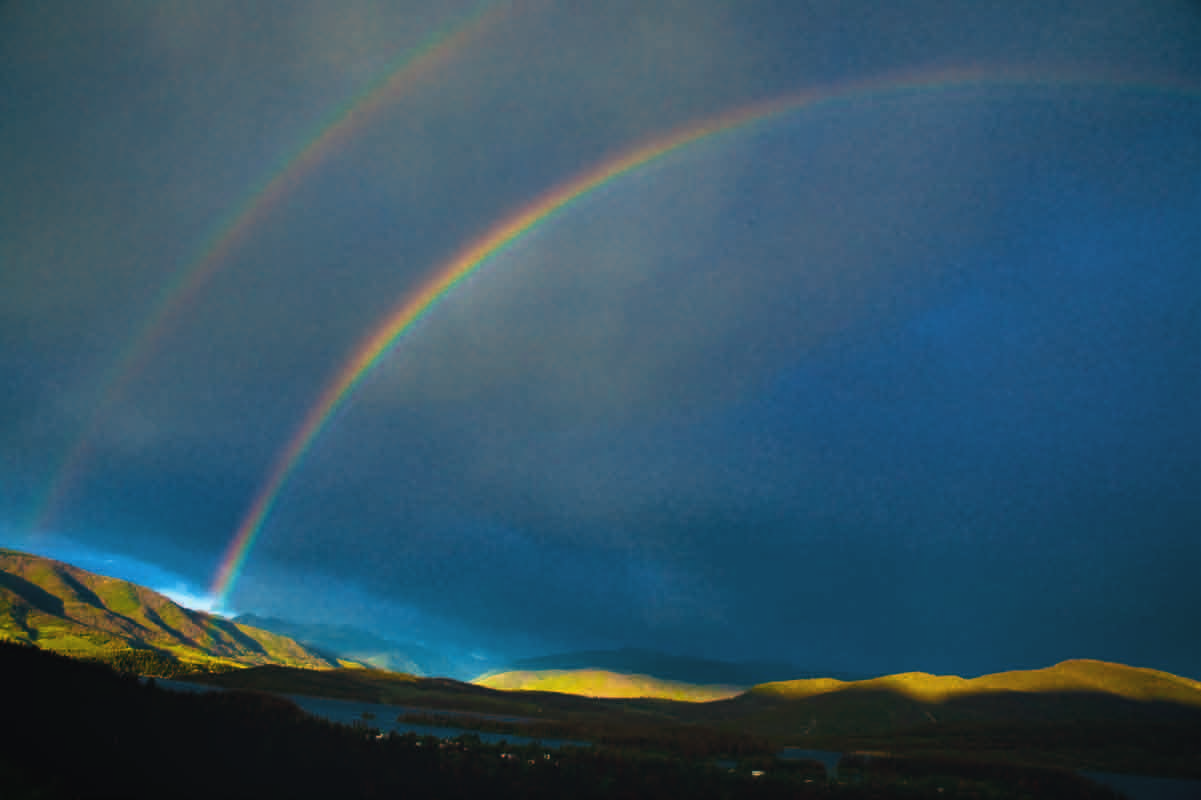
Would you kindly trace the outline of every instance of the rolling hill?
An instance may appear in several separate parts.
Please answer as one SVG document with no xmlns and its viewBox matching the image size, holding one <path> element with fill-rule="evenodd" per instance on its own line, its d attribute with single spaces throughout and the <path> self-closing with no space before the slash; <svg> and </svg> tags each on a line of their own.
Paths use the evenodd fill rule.
<svg viewBox="0 0 1201 800">
<path fill-rule="evenodd" d="M 69 655 L 103 660 L 146 674 L 170 675 L 185 672 L 273 664 L 319 669 L 340 666 L 336 660 L 321 655 L 287 637 L 191 609 L 184 608 L 159 593 L 120 579 L 95 574 L 58 561 L 0 548 L 0 638 L 32 644 Z"/>
<path fill-rule="evenodd" d="M 734 697 L 744 692 L 742 687 L 713 684 L 695 684 L 661 679 L 647 675 L 625 674 L 595 669 L 578 669 L 572 670 L 510 671 L 478 678 L 472 682 L 478 685 L 500 690 L 555 692 L 599 698 L 654 698 L 696 702 L 706 702 Z"/>
<path fill-rule="evenodd" d="M 1201 707 L 1201 682 L 1157 670 L 1087 659 L 1075 659 L 1042 669 L 1004 672 L 967 679 L 952 675 L 944 676 L 918 672 L 904 673 L 866 680 L 849 682 L 828 678 L 765 683 L 752 688 L 754 693 L 797 699 L 840 691 L 889 690 L 921 701 L 941 703 L 953 697 L 995 692 L 1047 693 L 1052 692 L 1100 692 L 1132 700 L 1177 702 Z"/>
<path fill-rule="evenodd" d="M 1072 660 L 1042 669 L 998 673 L 971 679 L 914 672 L 855 682 L 821 679 L 760 684 L 737 698 L 705 706 L 704 723 L 730 725 L 781 741 L 799 741 L 837 749 L 948 750 L 1002 754 L 1023 751 L 1028 759 L 1043 757 L 1030 751 L 1070 753 L 1074 763 L 1085 765 L 1100 747 L 1140 753 L 1136 758 L 1147 760 L 1152 752 L 1171 753 L 1171 770 L 1181 772 L 1181 765 L 1196 762 L 1195 770 L 1201 773 L 1201 754 L 1178 753 L 1179 742 L 1192 741 L 1201 733 L 1201 683 L 1160 671 L 1092 660 Z"/>
</svg>

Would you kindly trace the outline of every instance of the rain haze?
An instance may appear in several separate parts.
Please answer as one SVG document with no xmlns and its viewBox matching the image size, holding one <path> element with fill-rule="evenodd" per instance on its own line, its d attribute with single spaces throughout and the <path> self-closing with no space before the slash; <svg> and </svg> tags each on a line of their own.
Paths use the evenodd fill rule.
<svg viewBox="0 0 1201 800">
<path fill-rule="evenodd" d="M 810 671 L 984 673 L 1094 657 L 1201 677 L 1201 5 L 1194 2 L 624 2 L 16 2 L 0 4 L 0 544 L 148 584 L 199 607 L 353 626 L 443 652 L 462 669 L 557 651 L 633 646 L 708 658 L 786 662 Z"/>
</svg>

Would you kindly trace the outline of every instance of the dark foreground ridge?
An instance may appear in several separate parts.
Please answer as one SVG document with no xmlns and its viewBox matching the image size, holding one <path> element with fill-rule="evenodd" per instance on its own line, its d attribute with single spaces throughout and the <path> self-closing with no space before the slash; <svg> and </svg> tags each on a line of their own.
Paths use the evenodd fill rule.
<svg viewBox="0 0 1201 800">
<path fill-rule="evenodd" d="M 340 726 L 308 716 L 288 700 L 256 692 L 175 693 L 98 663 L 77 661 L 24 644 L 0 642 L 0 673 L 5 676 L 4 723 L 0 749 L 0 784 L 5 798 L 212 798 L 216 797 L 463 798 L 836 798 L 1003 797 L 1108 799 L 1118 795 L 1071 773 L 1057 770 L 881 759 L 882 770 L 874 771 L 870 759 L 861 766 L 859 783 L 827 786 L 804 761 L 787 768 L 770 760 L 731 768 L 617 748 L 581 748 L 550 752 L 535 744 L 521 747 L 486 746 L 470 735 L 450 743 L 412 735 L 379 737 L 367 728 Z"/>
</svg>

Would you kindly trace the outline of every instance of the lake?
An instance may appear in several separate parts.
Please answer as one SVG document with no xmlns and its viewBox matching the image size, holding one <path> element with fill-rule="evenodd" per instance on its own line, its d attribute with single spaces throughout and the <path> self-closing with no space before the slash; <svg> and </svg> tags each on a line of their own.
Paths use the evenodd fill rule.
<svg viewBox="0 0 1201 800">
<path fill-rule="evenodd" d="M 1201 800 L 1201 780 L 1168 778 L 1087 771 L 1080 771 L 1081 775 L 1123 793 L 1131 800 Z M 813 750 L 789 747 L 776 754 L 783 759 L 807 759 L 821 762 L 825 766 L 828 779 L 834 779 L 838 773 L 837 765 L 843 753 L 831 751 Z"/>
<path fill-rule="evenodd" d="M 834 779 L 837 775 L 837 764 L 844 754 L 840 752 L 808 749 L 792 747 L 786 747 L 777 753 L 777 758 L 789 760 L 798 760 L 803 759 L 821 762 L 826 770 L 827 779 Z"/>
<path fill-rule="evenodd" d="M 1082 775 L 1112 788 L 1126 795 L 1131 800 L 1201 800 L 1201 780 L 1166 778 L 1147 776 L 1081 771 Z"/>
<path fill-rule="evenodd" d="M 408 707 L 295 695 L 283 695 L 307 712 L 315 716 L 346 725 L 362 724 L 386 733 L 430 735 L 440 738 L 453 738 L 468 733 L 477 735 L 481 741 L 494 744 L 503 741 L 513 744 L 525 744 L 537 741 L 549 749 L 560 749 L 566 746 L 589 747 L 590 743 L 563 739 L 535 739 L 525 736 L 473 730 L 468 727 L 431 726 L 396 720 L 399 715 L 409 713 L 431 713 L 454 717 L 455 713 L 432 708 Z M 482 715 L 459 712 L 465 723 Z M 363 713 L 373 714 L 373 718 L 364 719 Z M 521 721 L 516 718 L 504 718 L 509 721 Z"/>
<path fill-rule="evenodd" d="M 425 707 L 401 706 L 300 695 L 273 693 L 292 701 L 304 711 L 314 716 L 344 725 L 362 725 L 387 733 L 427 735 L 450 740 L 464 734 L 476 734 L 481 741 L 493 744 L 503 741 L 515 745 L 526 744 L 537 741 L 549 749 L 560 749 L 567 746 L 590 747 L 591 743 L 573 740 L 544 738 L 539 739 L 513 734 L 506 734 L 473 730 L 469 727 L 436 726 L 417 724 L 396 720 L 400 714 L 420 713 L 462 717 L 466 725 L 473 717 L 516 722 L 528 721 L 523 718 L 444 710 Z M 156 679 L 157 686 L 170 690 L 196 692 L 225 691 L 220 687 L 163 679 Z M 365 720 L 364 713 L 373 717 Z"/>
</svg>

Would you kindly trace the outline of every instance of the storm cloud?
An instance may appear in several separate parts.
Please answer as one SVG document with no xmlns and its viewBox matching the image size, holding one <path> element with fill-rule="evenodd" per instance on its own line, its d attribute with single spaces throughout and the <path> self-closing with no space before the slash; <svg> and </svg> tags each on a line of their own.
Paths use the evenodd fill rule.
<svg viewBox="0 0 1201 800">
<path fill-rule="evenodd" d="M 231 610 L 354 624 L 455 651 L 515 655 L 572 647 L 649 646 L 708 657 L 781 659 L 816 669 L 977 673 L 1093 656 L 1201 676 L 1201 593 L 1201 27 L 1194 2 L 1016 3 L 990 8 L 924 0 L 907 3 L 392 3 L 8 3 L 0 7 L 3 108 L 0 138 L 0 539 L 32 551 L 110 553 L 130 574 L 206 592 L 233 536 L 298 425 L 361 342 L 465 247 L 551 190 L 643 144 L 738 110 L 811 91 L 819 98 L 674 150 L 585 194 L 513 241 L 434 304 L 365 375 L 290 474 L 227 601 Z M 472 33 L 371 105 L 372 89 L 470 24 Z M 184 276 L 241 220 L 249 220 L 193 294 L 178 291 Z M 171 314 L 143 341 L 156 308 Z M 337 141 L 312 148 L 337 123 Z"/>
</svg>

